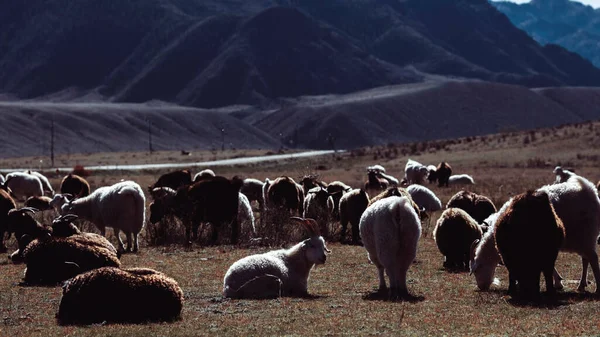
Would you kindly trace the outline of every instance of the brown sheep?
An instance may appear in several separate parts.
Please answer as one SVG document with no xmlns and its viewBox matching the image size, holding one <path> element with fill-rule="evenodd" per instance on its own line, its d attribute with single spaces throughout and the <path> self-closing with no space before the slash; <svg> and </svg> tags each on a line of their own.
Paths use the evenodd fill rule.
<svg viewBox="0 0 600 337">
<path fill-rule="evenodd" d="M 172 321 L 179 319 L 183 305 L 183 292 L 175 280 L 155 270 L 144 268 L 133 268 L 123 269 L 106 267 L 93 270 L 75 277 L 69 281 L 65 282 L 57 316 L 58 323 L 62 325 L 72 324 L 113 323 L 138 323 Z"/>
<path fill-rule="evenodd" d="M 312 175 L 306 175 L 301 178 L 299 182 L 303 189 L 304 194 L 307 195 L 309 190 L 310 190 L 315 187 L 320 186 L 324 188 L 327 188 L 328 184 L 322 181 L 316 180 L 318 179 L 318 175 L 314 175 L 310 174 Z"/>
<path fill-rule="evenodd" d="M 52 200 L 52 198 L 44 196 L 32 196 L 27 199 L 24 204 L 25 207 L 29 207 L 34 208 L 40 211 L 43 211 L 52 209 L 52 205 L 51 207 L 50 203 Z"/>
<path fill-rule="evenodd" d="M 78 198 L 88 196 L 90 193 L 90 186 L 88 182 L 84 178 L 74 174 L 69 174 L 63 178 L 61 183 L 60 192 L 62 194 L 70 194 L 73 196 Z"/>
<path fill-rule="evenodd" d="M 529 191 L 513 198 L 509 208 L 500 215 L 496 223 L 496 230 L 495 237 L 498 250 L 509 273 L 509 293 L 527 299 L 535 299 L 539 297 L 540 287 L 540 273 L 543 273 L 546 284 L 546 291 L 551 294 L 555 291 L 553 281 L 554 266 L 565 235 L 565 229 L 561 220 L 557 215 L 546 191 Z"/>
<path fill-rule="evenodd" d="M 359 227 L 360 219 L 363 213 L 369 204 L 369 196 L 363 189 L 355 189 L 345 194 L 341 197 L 339 204 L 340 222 L 342 227 L 341 232 L 341 241 L 345 242 L 346 233 L 348 222 L 350 223 L 352 235 L 352 244 L 359 244 L 360 240 Z"/>
<path fill-rule="evenodd" d="M 364 190 L 372 197 L 377 195 L 388 188 L 389 184 L 388 179 L 382 178 L 378 175 L 378 171 L 374 170 L 369 170 L 367 174 L 368 178 L 364 185 Z"/>
<path fill-rule="evenodd" d="M 16 203 L 10 195 L 10 193 L 0 187 L 0 252 L 5 253 L 7 249 L 4 242 L 5 233 L 10 233 L 8 226 L 8 214 L 10 210 L 16 209 Z"/>
<path fill-rule="evenodd" d="M 480 224 L 491 214 L 496 213 L 497 209 L 491 200 L 484 196 L 471 192 L 463 190 L 455 194 L 449 201 L 446 206 L 446 208 L 459 208 L 465 211 L 475 220 Z"/>
<path fill-rule="evenodd" d="M 438 186 L 440 187 L 444 186 L 448 187 L 448 180 L 449 178 L 452 174 L 452 170 L 451 166 L 447 163 L 445 162 L 441 162 L 438 166 L 436 170 L 436 174 L 438 182 Z"/>
<path fill-rule="evenodd" d="M 176 190 L 182 186 L 186 186 L 192 184 L 192 176 L 190 170 L 179 170 L 164 174 L 160 176 L 156 183 L 148 187 L 148 191 L 150 192 L 156 188 L 163 187 L 168 187 L 172 189 Z"/>
<path fill-rule="evenodd" d="M 483 233 L 482 229 L 472 217 L 462 209 L 456 208 L 449 208 L 443 212 L 437 222 L 433 232 L 433 236 L 440 251 L 445 258 L 443 265 L 445 269 L 469 270 L 470 250 L 472 243 L 476 240 L 481 239 Z"/>
<path fill-rule="evenodd" d="M 263 224 L 269 224 L 274 222 L 272 221 L 278 222 L 282 219 L 287 219 L 291 216 L 296 215 L 302 216 L 304 212 L 304 203 L 305 195 L 302 186 L 298 184 L 290 177 L 282 176 L 272 181 L 267 178 L 264 185 L 263 189 L 266 208 L 266 220 Z"/>
<path fill-rule="evenodd" d="M 235 177 L 231 180 L 220 176 L 205 179 L 187 186 L 182 186 L 176 191 L 169 188 L 158 188 L 154 190 L 161 190 L 165 192 L 150 205 L 150 223 L 156 223 L 162 220 L 165 216 L 174 215 L 181 219 L 186 229 L 186 241 L 190 243 L 190 233 L 192 230 L 193 240 L 197 239 L 198 226 L 202 223 L 211 223 L 214 227 L 210 243 L 215 244 L 218 237 L 217 227 L 231 224 L 231 243 L 236 244 L 238 240 L 239 224 L 237 220 L 239 197 L 239 191 L 243 183 L 242 179 Z M 154 196 L 158 194 L 153 192 Z"/>
<path fill-rule="evenodd" d="M 331 197 L 331 199 L 328 199 L 328 206 L 329 212 L 333 220 L 338 221 L 340 220 L 339 207 L 340 200 L 344 194 L 352 190 L 352 188 L 344 183 L 340 181 L 334 181 L 327 185 L 327 191 Z"/>
<path fill-rule="evenodd" d="M 44 226 L 35 220 L 32 215 L 38 210 L 29 207 L 25 207 L 20 209 L 13 209 L 9 211 L 6 220 L 7 231 L 9 235 L 13 233 L 18 243 L 18 250 L 14 252 L 10 255 L 10 258 L 13 263 L 20 263 L 23 259 L 23 252 L 27 244 L 33 239 L 50 235 L 51 229 Z M 21 239 L 24 235 L 30 237 L 29 241 L 23 244 Z"/>
</svg>

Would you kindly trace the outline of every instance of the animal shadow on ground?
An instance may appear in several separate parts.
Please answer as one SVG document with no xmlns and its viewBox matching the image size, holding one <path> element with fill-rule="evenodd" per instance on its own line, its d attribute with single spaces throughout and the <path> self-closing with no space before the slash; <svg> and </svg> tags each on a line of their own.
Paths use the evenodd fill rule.
<svg viewBox="0 0 600 337">
<path fill-rule="evenodd" d="M 560 307 L 574 304 L 585 301 L 596 301 L 600 300 L 600 295 L 588 292 L 578 292 L 572 291 L 568 292 L 560 291 L 553 294 L 549 294 L 545 292 L 541 293 L 537 299 L 531 300 L 527 300 L 516 297 L 512 297 L 506 302 L 518 307 L 529 307 L 540 308 L 555 309 Z"/>
<path fill-rule="evenodd" d="M 417 303 L 425 300 L 425 297 L 420 295 L 414 295 L 408 294 L 399 298 L 395 300 L 391 300 L 389 294 L 389 290 L 381 291 L 375 290 L 368 293 L 363 296 L 363 300 L 374 301 L 381 301 L 402 302 Z"/>
</svg>

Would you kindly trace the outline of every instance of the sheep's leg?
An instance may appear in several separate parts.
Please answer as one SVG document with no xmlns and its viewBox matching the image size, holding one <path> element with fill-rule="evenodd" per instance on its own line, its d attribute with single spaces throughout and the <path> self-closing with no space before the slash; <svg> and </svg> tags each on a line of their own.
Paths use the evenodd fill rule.
<svg viewBox="0 0 600 337">
<path fill-rule="evenodd" d="M 360 222 L 353 222 L 352 224 L 351 222 L 352 236 L 352 243 L 355 244 L 359 244 L 360 240 L 359 223 Z"/>
<path fill-rule="evenodd" d="M 587 273 L 589 261 L 586 258 L 582 256 L 582 272 L 578 288 L 576 289 L 580 292 L 584 292 L 587 285 Z"/>
<path fill-rule="evenodd" d="M 564 286 L 562 282 L 563 278 L 562 277 L 554 267 L 553 275 L 554 281 L 554 288 L 557 290 L 563 290 L 564 288 Z"/>
<path fill-rule="evenodd" d="M 514 272 L 512 273 L 509 272 L 509 283 L 508 294 L 513 295 L 515 295 L 517 290 L 517 280 L 514 274 Z"/>
<path fill-rule="evenodd" d="M 133 252 L 138 252 L 139 249 L 138 240 L 139 233 L 132 233 L 134 247 L 133 245 Z"/>
<path fill-rule="evenodd" d="M 553 266 L 549 266 L 543 270 L 543 274 L 545 279 L 546 288 L 546 292 L 549 294 L 555 294 L 556 292 L 555 287 L 554 289 L 552 274 L 553 276 L 553 270 L 554 270 Z"/>
<path fill-rule="evenodd" d="M 120 230 L 117 228 L 113 228 L 114 230 L 114 234 L 117 239 L 118 245 L 118 249 L 120 252 L 124 252 L 125 250 L 123 242 L 120 236 Z"/>
<path fill-rule="evenodd" d="M 212 232 L 210 241 L 210 245 L 215 245 L 217 241 L 218 237 L 218 225 L 214 224 L 212 224 Z"/>
<path fill-rule="evenodd" d="M 133 241 L 132 237 L 132 233 L 130 232 L 124 231 L 124 232 L 126 236 L 127 244 L 127 251 L 130 252 L 131 252 L 132 248 L 132 241 Z"/>
<path fill-rule="evenodd" d="M 379 280 L 379 285 L 378 292 L 382 292 L 382 293 L 387 291 L 387 287 L 385 279 L 385 270 L 383 266 L 377 266 L 378 270 Z"/>
<path fill-rule="evenodd" d="M 594 279 L 596 283 L 596 289 L 595 293 L 600 295 L 600 288 L 598 285 L 600 281 L 600 267 L 598 261 L 598 256 L 594 246 L 594 248 L 585 254 L 586 261 L 591 267 L 594 275 Z M 587 264 L 584 271 L 585 273 L 585 279 L 584 281 L 582 275 L 582 282 L 585 281 L 584 286 L 584 288 L 587 284 Z M 582 284 L 580 281 L 580 288 Z M 583 271 L 582 274 L 583 276 Z"/>
</svg>

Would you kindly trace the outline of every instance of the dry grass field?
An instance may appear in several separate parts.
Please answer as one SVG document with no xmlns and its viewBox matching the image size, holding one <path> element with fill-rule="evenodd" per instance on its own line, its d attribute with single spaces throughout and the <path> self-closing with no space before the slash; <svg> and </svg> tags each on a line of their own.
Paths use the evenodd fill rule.
<svg viewBox="0 0 600 337">
<path fill-rule="evenodd" d="M 431 235 L 438 212 L 424 226 L 415 263 L 409 270 L 409 290 L 417 299 L 407 302 L 386 302 L 374 295 L 378 282 L 376 268 L 368 262 L 366 251 L 362 247 L 330 243 L 331 254 L 326 264 L 313 270 L 309 283 L 310 298 L 287 298 L 259 301 L 222 299 L 221 292 L 224 273 L 234 261 L 249 254 L 266 251 L 270 247 L 251 247 L 243 242 L 240 246 L 223 245 L 211 247 L 195 245 L 189 250 L 180 245 L 152 247 L 143 244 L 140 253 L 122 256 L 122 265 L 151 267 L 164 272 L 177 280 L 185 293 L 185 304 L 181 320 L 173 324 L 57 326 L 55 318 L 61 293 L 60 287 L 23 287 L 18 285 L 25 266 L 0 262 L 0 335 L 11 336 L 138 336 L 151 335 L 174 336 L 209 335 L 455 335 L 597 335 L 600 327 L 597 315 L 600 305 L 600 298 L 591 293 L 576 293 L 581 266 L 578 256 L 560 253 L 557 267 L 567 280 L 565 291 L 560 293 L 555 301 L 546 301 L 538 305 L 515 304 L 505 293 L 508 285 L 506 269 L 498 267 L 496 275 L 502 282 L 485 293 L 477 290 L 473 277 L 466 273 L 449 273 L 442 268 L 442 258 Z M 255 165 L 219 168 L 217 173 L 227 176 L 239 175 L 260 178 L 289 175 L 295 178 L 307 173 L 317 173 L 325 181 L 341 180 L 355 187 L 361 186 L 366 176 L 365 166 L 377 163 L 384 165 L 390 174 L 400 178 L 408 157 L 429 165 L 444 160 L 450 162 L 456 173 L 469 173 L 477 183 L 467 189 L 490 196 L 498 207 L 512 195 L 550 183 L 554 180 L 552 168 L 559 165 L 572 168 L 595 183 L 600 179 L 600 122 L 550 129 L 435 142 L 366 148 L 332 156 Z M 166 170 L 135 172 L 92 172 L 88 178 L 94 188 L 124 179 L 132 179 L 146 187 Z M 145 153 L 129 154 L 118 153 L 97 155 L 97 161 L 122 161 L 148 157 Z M 43 158 L 15 158 L 2 162 L 1 167 L 22 167 Z M 441 188 L 429 185 L 445 204 L 459 188 Z M 63 165 L 98 165 L 90 158 L 81 157 L 78 162 L 67 162 Z M 56 187 L 60 177 L 46 171 Z M 16 248 L 15 241 L 10 241 L 10 248 Z M 596 289 L 593 281 L 588 290 Z M 179 156 L 178 152 L 163 157 Z"/>
</svg>

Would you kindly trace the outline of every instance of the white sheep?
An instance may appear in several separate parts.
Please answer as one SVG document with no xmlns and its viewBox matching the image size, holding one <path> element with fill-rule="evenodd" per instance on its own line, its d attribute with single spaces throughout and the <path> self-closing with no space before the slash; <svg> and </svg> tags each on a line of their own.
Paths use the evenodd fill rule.
<svg viewBox="0 0 600 337">
<path fill-rule="evenodd" d="M 457 175 L 451 175 L 448 179 L 448 185 L 455 185 L 453 186 L 462 185 L 473 185 L 475 184 L 474 180 L 470 175 L 464 174 L 461 174 Z"/>
<path fill-rule="evenodd" d="M 24 172 L 13 172 L 6 175 L 5 186 L 9 188 L 16 197 L 17 199 L 24 200 L 32 196 L 43 196 L 44 194 L 42 184 L 38 177 Z"/>
<path fill-rule="evenodd" d="M 413 200 L 418 206 L 422 210 L 429 212 L 434 212 L 442 209 L 442 204 L 439 198 L 435 194 L 435 193 L 426 187 L 421 185 L 411 185 L 406 188 L 408 192 L 411 196 Z"/>
<path fill-rule="evenodd" d="M 380 173 L 384 173 L 386 172 L 385 168 L 381 165 L 377 165 L 379 164 L 367 167 L 367 171 L 374 171 Z"/>
<path fill-rule="evenodd" d="M 40 180 L 41 184 L 42 182 L 43 191 L 51 196 L 55 193 L 47 177 L 40 173 L 35 171 L 28 170 L 28 171 L 24 172 L 35 176 Z"/>
<path fill-rule="evenodd" d="M 366 209 L 361 218 L 359 227 L 364 246 L 368 253 L 369 260 L 377 266 L 379 275 L 379 292 L 387 290 L 384 273 L 387 273 L 390 283 L 390 296 L 392 300 L 408 296 L 406 281 L 406 275 L 409 268 L 416 256 L 417 246 L 421 233 L 421 225 L 420 220 L 409 199 L 405 197 L 390 196 L 374 203 Z"/>
<path fill-rule="evenodd" d="M 69 202 L 69 200 L 73 199 L 73 195 L 66 193 L 63 194 L 59 193 L 55 193 L 50 203 L 50 207 L 52 207 L 57 213 L 61 213 L 61 209 L 63 205 Z"/>
<path fill-rule="evenodd" d="M 587 268 L 590 263 L 597 285 L 600 280 L 600 270 L 596 248 L 596 241 L 600 232 L 600 201 L 598 197 L 596 187 L 586 179 L 573 174 L 566 182 L 541 187 L 538 191 L 543 191 L 547 193 L 555 209 L 556 213 L 563 223 L 566 232 L 561 251 L 578 253 L 582 258 L 583 268 L 578 290 L 583 292 L 587 284 Z M 472 247 L 471 270 L 475 275 L 478 287 L 483 290 L 488 289 L 493 280 L 496 266 L 501 261 L 495 242 L 495 222 L 500 214 L 504 213 L 509 206 L 511 199 L 496 213 L 487 218 L 484 223 L 490 226 L 480 242 Z M 555 289 L 563 289 L 562 278 L 555 268 L 554 275 Z M 600 287 L 596 287 L 596 293 L 600 295 Z"/>
<path fill-rule="evenodd" d="M 215 177 L 215 174 L 213 170 L 209 169 L 205 169 L 201 171 L 194 176 L 193 182 L 197 182 L 201 180 L 206 178 Z"/>
<path fill-rule="evenodd" d="M 238 211 L 237 219 L 238 223 L 242 229 L 248 229 L 251 231 L 252 235 L 256 235 L 255 221 L 254 216 L 250 202 L 246 196 L 240 192 L 239 194 Z"/>
<path fill-rule="evenodd" d="M 427 167 L 418 162 L 408 158 L 405 168 L 405 175 L 404 179 L 410 184 L 423 184 L 429 173 Z"/>
<path fill-rule="evenodd" d="M 5 183 L 5 179 L 3 175 L 1 173 L 0 176 L 0 185 L 4 184 Z"/>
<path fill-rule="evenodd" d="M 308 281 L 311 269 L 316 264 L 324 264 L 327 256 L 331 251 L 327 249 L 324 239 L 319 235 L 318 226 L 314 220 L 294 217 L 292 219 L 302 224 L 310 234 L 310 238 L 303 241 L 288 249 L 276 250 L 261 254 L 252 255 L 241 259 L 233 263 L 226 273 L 224 279 L 223 296 L 229 298 L 261 298 L 283 296 L 308 296 Z"/>
<path fill-rule="evenodd" d="M 126 234 L 127 240 L 127 251 L 131 251 L 133 240 L 133 251 L 138 252 L 138 235 L 144 226 L 145 220 L 145 197 L 143 191 L 139 185 L 132 181 L 123 181 L 110 186 L 101 187 L 89 195 L 85 197 L 69 201 L 61 207 L 61 214 L 74 214 L 95 224 L 105 237 L 105 227 L 112 227 L 117 238 L 120 251 L 125 251 L 124 246 L 119 234 L 121 230 Z"/>
</svg>

